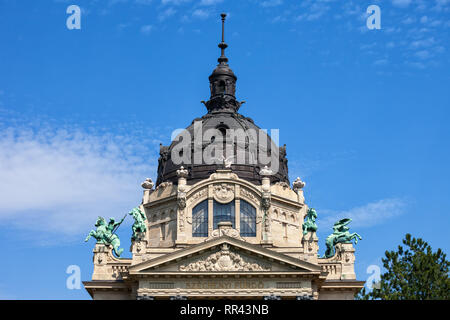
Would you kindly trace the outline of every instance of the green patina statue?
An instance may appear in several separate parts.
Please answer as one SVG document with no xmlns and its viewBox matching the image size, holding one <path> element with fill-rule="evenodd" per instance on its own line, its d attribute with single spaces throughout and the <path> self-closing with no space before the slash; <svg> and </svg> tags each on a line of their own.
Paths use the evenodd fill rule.
<svg viewBox="0 0 450 320">
<path fill-rule="evenodd" d="M 317 213 L 316 213 L 315 209 L 311 208 L 309 209 L 308 210 L 305 219 L 305 220 L 302 226 L 303 231 L 303 235 L 305 235 L 309 232 L 316 232 L 318 228 L 316 224 Z"/>
<path fill-rule="evenodd" d="M 358 239 L 362 240 L 361 236 L 355 232 L 356 233 L 349 233 L 349 227 L 346 226 L 353 220 L 348 218 L 344 218 L 335 223 L 333 227 L 333 234 L 329 235 L 326 239 L 326 246 L 327 248 L 324 257 L 326 258 L 330 258 L 334 256 L 336 252 L 335 248 L 336 244 L 341 243 L 351 243 L 353 239 L 357 245 Z"/>
<path fill-rule="evenodd" d="M 146 221 L 146 217 L 144 213 L 137 207 L 133 209 L 132 209 L 129 214 L 133 217 L 135 221 L 132 227 L 133 235 L 132 234 L 132 239 L 133 241 L 137 239 L 138 239 L 140 233 L 145 233 L 147 229 L 145 221 Z"/>
<path fill-rule="evenodd" d="M 122 253 L 124 249 L 122 248 L 119 249 L 120 245 L 120 240 L 118 236 L 114 233 L 117 229 L 120 224 L 122 223 L 126 216 L 126 214 L 123 219 L 119 222 L 115 222 L 115 218 L 110 218 L 108 225 L 103 217 L 98 217 L 95 226 L 98 229 L 94 230 L 91 230 L 87 237 L 86 236 L 85 243 L 91 238 L 91 236 L 95 238 L 99 244 L 111 245 L 113 247 L 113 251 L 119 258 Z"/>
</svg>

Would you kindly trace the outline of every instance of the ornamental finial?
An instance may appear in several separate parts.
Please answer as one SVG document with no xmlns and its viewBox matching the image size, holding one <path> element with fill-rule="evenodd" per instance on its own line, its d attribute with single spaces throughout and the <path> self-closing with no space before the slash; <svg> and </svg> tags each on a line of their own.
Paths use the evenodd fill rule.
<svg viewBox="0 0 450 320">
<path fill-rule="evenodd" d="M 224 38 L 224 30 L 226 15 L 227 17 L 226 13 L 222 13 L 221 15 L 222 21 L 222 40 L 220 44 L 218 45 L 221 50 L 221 55 L 218 59 L 218 62 L 221 63 L 226 63 L 228 62 L 228 58 L 225 55 L 225 49 L 229 46 L 225 43 Z"/>
</svg>

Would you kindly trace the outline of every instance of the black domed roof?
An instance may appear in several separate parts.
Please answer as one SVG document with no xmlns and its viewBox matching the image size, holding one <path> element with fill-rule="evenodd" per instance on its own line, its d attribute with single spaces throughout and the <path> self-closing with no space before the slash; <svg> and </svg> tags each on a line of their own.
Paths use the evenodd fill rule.
<svg viewBox="0 0 450 320">
<path fill-rule="evenodd" d="M 177 183 L 177 171 L 182 166 L 189 170 L 188 184 L 193 184 L 207 178 L 218 169 L 224 169 L 224 158 L 231 162 L 230 169 L 241 178 L 259 185 L 261 181 L 260 170 L 268 163 L 261 163 L 260 153 L 276 155 L 279 161 L 279 170 L 271 176 L 271 182 L 285 182 L 289 184 L 285 147 L 279 148 L 266 133 L 260 132 L 260 128 L 254 124 L 253 120 L 237 113 L 227 112 L 217 112 L 213 114 L 209 113 L 200 118 L 195 119 L 186 129 L 192 139 L 190 161 L 175 164 L 172 158 L 173 152 L 179 152 L 178 144 L 183 142 L 176 138 L 169 147 L 161 146 L 157 185 L 166 181 Z M 221 141 L 225 141 L 222 150 L 232 150 L 233 157 L 225 152 L 226 156 L 211 154 L 211 158 L 215 160 L 212 164 L 204 159 L 205 149 L 218 142 L 214 136 L 205 135 L 206 130 L 215 129 L 217 134 L 222 134 Z M 196 164 L 194 157 L 194 142 L 201 138 L 201 162 Z M 231 140 L 232 135 L 239 130 L 244 138 Z M 198 129 L 201 123 L 201 133 Z"/>
</svg>

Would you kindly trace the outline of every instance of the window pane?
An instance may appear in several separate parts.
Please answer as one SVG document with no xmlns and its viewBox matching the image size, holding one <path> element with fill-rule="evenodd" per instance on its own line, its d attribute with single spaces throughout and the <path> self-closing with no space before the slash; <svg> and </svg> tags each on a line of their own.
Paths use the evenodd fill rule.
<svg viewBox="0 0 450 320">
<path fill-rule="evenodd" d="M 214 200 L 214 204 L 213 206 L 214 210 L 213 219 L 213 228 L 216 229 L 218 228 L 218 223 L 221 222 L 228 221 L 232 223 L 232 227 L 234 228 L 235 222 L 235 208 L 234 201 L 231 202 L 226 204 L 222 204 Z"/>
<path fill-rule="evenodd" d="M 241 236 L 248 237 L 255 237 L 256 235 L 256 209 L 246 201 L 241 199 L 240 204 L 240 232 Z"/>
<path fill-rule="evenodd" d="M 195 206 L 192 211 L 192 236 L 195 237 L 207 237 L 208 235 L 208 200 L 204 200 L 204 201 Z"/>
</svg>

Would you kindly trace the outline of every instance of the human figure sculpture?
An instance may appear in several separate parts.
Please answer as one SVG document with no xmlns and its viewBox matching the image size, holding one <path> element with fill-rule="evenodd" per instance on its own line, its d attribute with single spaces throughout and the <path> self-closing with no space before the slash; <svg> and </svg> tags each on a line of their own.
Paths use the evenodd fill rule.
<svg viewBox="0 0 450 320">
<path fill-rule="evenodd" d="M 111 218 L 108 225 L 103 217 L 98 217 L 95 226 L 98 229 L 94 230 L 91 230 L 85 240 L 86 243 L 92 236 L 96 239 L 98 244 L 104 244 L 108 246 L 112 246 L 113 250 L 117 257 L 120 257 L 124 249 L 120 248 L 120 240 L 118 236 L 114 233 L 117 228 L 123 221 L 125 216 L 120 222 L 116 223 L 114 218 Z"/>
<path fill-rule="evenodd" d="M 139 235 L 146 232 L 146 229 L 147 231 L 145 220 L 146 222 L 146 217 L 144 213 L 137 207 L 133 209 L 128 213 L 135 219 L 133 226 L 132 224 L 132 229 L 133 233 L 132 238 L 133 241 L 138 239 Z"/>
<path fill-rule="evenodd" d="M 316 232 L 318 228 L 316 222 L 317 214 L 314 208 L 309 208 L 305 217 L 304 223 L 303 223 L 302 227 L 303 231 L 303 235 L 305 235 L 309 232 Z"/>
</svg>

